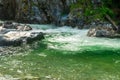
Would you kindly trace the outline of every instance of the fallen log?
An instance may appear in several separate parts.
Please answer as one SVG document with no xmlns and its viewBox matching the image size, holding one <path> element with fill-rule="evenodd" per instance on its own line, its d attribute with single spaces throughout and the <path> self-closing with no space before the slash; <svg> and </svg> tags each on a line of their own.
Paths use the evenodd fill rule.
<svg viewBox="0 0 120 80">
<path fill-rule="evenodd" d="M 113 26 L 113 30 L 118 31 L 118 27 L 115 22 L 115 21 L 112 20 L 110 16 L 106 14 L 105 16 L 108 21 L 113 25 L 112 28 Z"/>
</svg>

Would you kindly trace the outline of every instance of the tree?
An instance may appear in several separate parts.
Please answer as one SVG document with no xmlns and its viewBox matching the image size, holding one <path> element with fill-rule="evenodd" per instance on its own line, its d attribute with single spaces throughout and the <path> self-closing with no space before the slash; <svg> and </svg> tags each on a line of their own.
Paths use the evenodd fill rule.
<svg viewBox="0 0 120 80">
<path fill-rule="evenodd" d="M 3 19 L 14 19 L 17 11 L 16 12 L 17 8 L 17 5 L 16 0 L 2 0 L 1 2 L 3 3 L 3 7 L 2 12 L 4 13 L 3 17 L 5 18 Z"/>
</svg>

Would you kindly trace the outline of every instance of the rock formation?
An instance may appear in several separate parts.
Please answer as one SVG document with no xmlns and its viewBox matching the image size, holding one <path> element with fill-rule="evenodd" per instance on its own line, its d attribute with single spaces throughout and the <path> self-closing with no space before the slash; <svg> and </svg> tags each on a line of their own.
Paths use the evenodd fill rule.
<svg viewBox="0 0 120 80">
<path fill-rule="evenodd" d="M 112 24 L 108 22 L 101 22 L 97 21 L 92 23 L 89 25 L 90 28 L 87 34 L 87 36 L 92 37 L 101 37 L 114 38 L 120 38 L 120 34 L 115 30 L 114 29 Z"/>
<path fill-rule="evenodd" d="M 6 19 L 11 19 L 16 20 L 20 22 L 29 23 L 53 23 L 58 24 L 62 16 L 63 15 L 67 13 L 68 14 L 70 9 L 70 5 L 77 2 L 77 0 L 0 0 L 0 11 L 3 15 L 0 16 L 1 18 Z"/>
<path fill-rule="evenodd" d="M 0 28 L 0 46 L 19 46 L 19 45 L 31 43 L 37 40 L 40 40 L 44 38 L 44 34 L 41 32 L 33 32 L 31 27 L 28 25 L 16 25 L 11 22 L 7 22 L 3 23 L 3 24 Z"/>
</svg>

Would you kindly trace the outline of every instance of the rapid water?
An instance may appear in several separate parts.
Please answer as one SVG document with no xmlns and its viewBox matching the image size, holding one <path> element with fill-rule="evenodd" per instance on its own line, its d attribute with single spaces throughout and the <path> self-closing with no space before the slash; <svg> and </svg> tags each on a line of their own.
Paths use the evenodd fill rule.
<svg viewBox="0 0 120 80">
<path fill-rule="evenodd" d="M 50 25 L 41 25 L 41 28 L 40 25 L 35 25 L 33 26 L 35 31 L 40 31 L 44 33 L 46 33 L 46 37 L 45 41 L 46 41 L 49 48 L 57 49 L 59 50 L 74 51 L 78 51 L 83 49 L 83 47 L 89 47 L 89 48 L 93 46 L 96 46 L 106 48 L 119 49 L 120 47 L 120 39 L 117 39 L 103 38 L 87 37 L 87 34 L 88 30 L 80 30 L 76 28 L 73 29 L 73 28 L 65 26 L 63 27 L 59 27 L 55 28 L 57 27 Z M 90 50 L 93 50 L 97 49 L 97 48 L 93 49 Z M 54 43 L 59 43 L 57 44 L 52 44 Z M 101 49 L 99 48 L 98 48 L 99 51 Z"/>
<path fill-rule="evenodd" d="M 86 35 L 88 30 L 80 30 L 76 28 L 67 27 L 67 26 L 62 27 L 58 27 L 51 25 L 30 25 L 35 29 L 32 31 L 40 31 L 44 33 L 45 33 L 45 39 L 43 40 L 39 43 L 39 47 L 35 49 L 34 48 L 32 52 L 24 53 L 23 53 L 19 55 L 5 56 L 0 57 L 0 79 L 6 78 L 6 75 L 8 79 L 18 78 L 23 79 L 30 78 L 38 80 L 87 80 L 120 80 L 120 39 L 99 38 L 91 37 L 87 37 Z"/>
</svg>

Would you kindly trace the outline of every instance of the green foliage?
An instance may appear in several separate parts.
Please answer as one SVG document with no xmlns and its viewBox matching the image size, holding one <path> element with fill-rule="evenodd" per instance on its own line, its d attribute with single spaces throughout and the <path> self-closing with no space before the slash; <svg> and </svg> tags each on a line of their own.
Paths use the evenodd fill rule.
<svg viewBox="0 0 120 80">
<path fill-rule="evenodd" d="M 83 8 L 87 6 L 85 5 L 91 5 L 90 2 L 92 1 L 88 0 L 90 1 L 82 0 L 78 0 L 78 2 L 77 3 L 71 4 L 70 9 L 73 10 L 77 8 Z"/>
<path fill-rule="evenodd" d="M 79 0 L 78 3 L 74 4 L 71 5 L 71 11 L 75 9 L 82 8 L 84 10 L 83 14 L 85 18 L 86 16 L 87 22 L 89 22 L 93 20 L 99 19 L 104 20 L 104 18 L 106 14 L 112 17 L 114 17 L 115 14 L 113 12 L 107 5 L 108 5 L 112 3 L 112 0 L 107 1 L 109 0 L 103 0 L 103 2 L 104 3 L 100 6 L 95 7 L 94 4 L 91 3 L 91 0 L 89 1 L 83 0 Z M 80 14 L 78 13 L 75 14 L 80 16 Z M 104 4 L 105 1 L 107 3 Z"/>
<path fill-rule="evenodd" d="M 78 3 L 75 4 L 71 4 L 70 10 L 73 10 L 77 8 L 81 8 L 83 6 Z"/>
<path fill-rule="evenodd" d="M 111 16 L 112 18 L 114 15 L 114 14 L 112 10 L 106 7 L 99 7 L 95 9 L 88 9 L 90 8 L 85 9 L 85 16 L 90 16 L 94 15 L 95 17 L 95 15 L 100 17 L 98 18 L 102 17 L 101 18 L 105 16 L 107 14 Z"/>
</svg>

